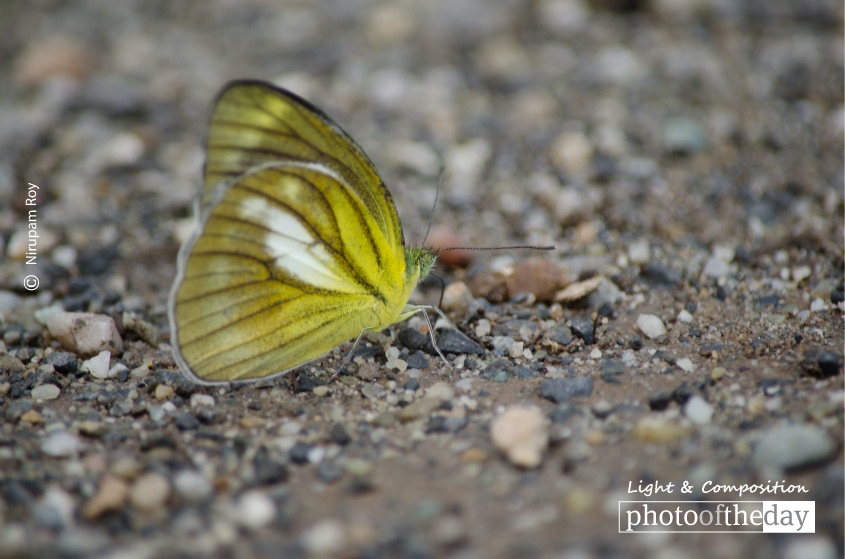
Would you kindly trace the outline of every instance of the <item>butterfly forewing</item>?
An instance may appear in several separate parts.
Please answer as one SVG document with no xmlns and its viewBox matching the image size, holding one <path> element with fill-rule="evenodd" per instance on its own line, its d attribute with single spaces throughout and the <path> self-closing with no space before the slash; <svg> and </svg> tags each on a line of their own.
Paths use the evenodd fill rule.
<svg viewBox="0 0 845 559">
<path fill-rule="evenodd" d="M 394 253 L 400 253 L 404 243 L 401 226 L 390 194 L 367 156 L 347 134 L 319 109 L 290 92 L 270 87 L 262 82 L 242 81 L 231 84 L 220 94 L 212 116 L 206 143 L 207 157 L 202 207 L 206 208 L 212 202 L 218 187 L 263 164 L 293 161 L 325 166 L 338 175 L 359 198 L 388 241 Z"/>
</svg>

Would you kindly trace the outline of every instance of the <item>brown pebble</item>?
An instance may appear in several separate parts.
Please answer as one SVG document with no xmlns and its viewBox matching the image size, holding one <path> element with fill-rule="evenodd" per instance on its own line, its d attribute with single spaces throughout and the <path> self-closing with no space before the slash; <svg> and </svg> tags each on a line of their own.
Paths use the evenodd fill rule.
<svg viewBox="0 0 845 559">
<path fill-rule="evenodd" d="M 43 423 L 43 418 L 39 412 L 33 409 L 30 409 L 21 415 L 20 419 L 20 423 L 32 425 Z"/>
<path fill-rule="evenodd" d="M 486 461 L 488 455 L 483 450 L 476 448 L 470 448 L 461 453 L 460 458 L 463 462 L 480 463 Z"/>
<path fill-rule="evenodd" d="M 87 519 L 94 519 L 109 511 L 119 510 L 123 508 L 127 500 L 129 493 L 129 486 L 127 482 L 118 476 L 107 474 L 101 480 L 98 491 L 85 505 L 82 510 L 83 516 Z"/>
<path fill-rule="evenodd" d="M 504 279 L 510 297 L 523 293 L 532 293 L 539 301 L 550 301 L 561 288 L 570 282 L 565 268 L 555 261 L 542 258 L 531 258 L 513 264 L 513 272 Z"/>
<path fill-rule="evenodd" d="M 425 247 L 437 250 L 466 246 L 466 244 L 461 238 L 450 229 L 443 227 L 438 227 L 433 229 L 429 235 Z M 471 251 L 465 248 L 459 248 L 455 250 L 447 250 L 438 253 L 438 262 L 450 267 L 465 267 L 471 263 L 473 255 Z"/>
<path fill-rule="evenodd" d="M 164 384 L 159 384 L 155 390 L 155 398 L 160 401 L 168 400 L 175 392 L 175 390 L 172 386 Z"/>
<path fill-rule="evenodd" d="M 246 429 L 258 428 L 263 427 L 266 423 L 266 419 L 258 416 L 252 415 L 246 415 L 240 419 L 240 426 Z"/>
</svg>

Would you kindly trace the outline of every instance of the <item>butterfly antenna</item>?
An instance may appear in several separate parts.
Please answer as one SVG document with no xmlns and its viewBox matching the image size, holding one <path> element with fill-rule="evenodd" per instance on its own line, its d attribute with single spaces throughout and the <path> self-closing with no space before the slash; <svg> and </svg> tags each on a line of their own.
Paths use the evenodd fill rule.
<svg viewBox="0 0 845 559">
<path fill-rule="evenodd" d="M 432 208 L 427 230 L 422 243 L 421 246 L 424 246 L 431 229 L 435 212 L 439 198 L 444 172 L 444 167 L 441 167 L 438 174 L 438 179 L 436 193 L 434 202 Z"/>
<path fill-rule="evenodd" d="M 512 245 L 508 246 L 480 247 L 472 247 L 460 246 L 434 249 L 436 253 L 453 250 L 491 251 L 494 250 L 519 249 L 540 250 L 547 251 L 556 250 L 557 246 L 553 245 L 538 246 L 536 245 Z"/>
</svg>

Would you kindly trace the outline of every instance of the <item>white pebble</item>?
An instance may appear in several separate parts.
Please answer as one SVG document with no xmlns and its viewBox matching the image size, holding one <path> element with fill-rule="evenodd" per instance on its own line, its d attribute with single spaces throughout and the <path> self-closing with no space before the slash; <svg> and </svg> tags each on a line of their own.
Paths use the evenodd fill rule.
<svg viewBox="0 0 845 559">
<path fill-rule="evenodd" d="M 43 384 L 36 387 L 31 390 L 31 396 L 33 399 L 44 400 L 52 400 L 57 398 L 61 391 L 59 387 L 53 384 Z"/>
<path fill-rule="evenodd" d="M 677 360 L 677 364 L 680 368 L 686 372 L 692 372 L 695 370 L 695 366 L 692 361 L 688 358 L 682 358 Z"/>
<path fill-rule="evenodd" d="M 166 502 L 170 495 L 171 489 L 170 483 L 166 477 L 156 472 L 148 472 L 139 477 L 133 484 L 130 490 L 129 499 L 131 504 L 137 509 L 144 512 L 149 512 L 158 511 L 164 508 Z"/>
<path fill-rule="evenodd" d="M 107 374 L 108 378 L 112 378 L 116 377 L 125 371 L 129 371 L 129 368 L 122 363 L 118 362 L 109 369 Z"/>
<path fill-rule="evenodd" d="M 596 359 L 596 360 L 601 358 L 603 354 L 598 348 L 596 348 L 591 351 L 590 356 L 591 359 Z"/>
<path fill-rule="evenodd" d="M 651 257 L 650 246 L 647 239 L 642 238 L 633 242 L 628 248 L 628 258 L 632 264 L 643 264 L 649 261 Z"/>
<path fill-rule="evenodd" d="M 202 406 L 206 406 L 211 407 L 215 406 L 215 400 L 212 396 L 205 394 L 197 393 L 193 393 L 190 398 L 190 407 L 193 409 Z"/>
<path fill-rule="evenodd" d="M 820 298 L 817 298 L 812 301 L 810 306 L 810 310 L 814 312 L 825 310 L 828 307 L 824 300 Z"/>
<path fill-rule="evenodd" d="M 65 431 L 56 431 L 49 434 L 41 443 L 41 449 L 44 454 L 55 457 L 68 457 L 76 455 L 82 447 L 82 443 L 76 435 Z"/>
<path fill-rule="evenodd" d="M 209 481 L 199 472 L 192 470 L 182 470 L 175 475 L 173 481 L 175 490 L 180 497 L 187 501 L 192 502 L 202 501 L 212 494 L 212 487 Z"/>
<path fill-rule="evenodd" d="M 491 322 L 487 319 L 480 319 L 477 323 L 475 329 L 475 334 L 477 337 L 481 337 L 489 335 L 491 331 Z"/>
<path fill-rule="evenodd" d="M 666 334 L 667 332 L 666 328 L 662 320 L 655 315 L 649 314 L 639 314 L 637 321 L 637 325 L 642 332 L 649 338 L 653 339 Z"/>
<path fill-rule="evenodd" d="M 713 407 L 700 396 L 696 395 L 690 398 L 684 405 L 683 410 L 685 416 L 695 423 L 701 425 L 706 424 L 710 422 L 714 412 Z"/>
<path fill-rule="evenodd" d="M 543 455 L 548 444 L 549 434 L 547 422 L 541 410 L 537 407 L 512 406 L 492 421 L 490 429 L 490 435 L 495 446 L 504 453 L 510 462 L 520 467 L 531 468 L 539 466 L 542 461 Z"/>
<path fill-rule="evenodd" d="M 693 317 L 691 313 L 689 313 L 685 308 L 678 313 L 677 318 L 678 322 L 686 323 L 690 323 L 693 321 Z"/>
<path fill-rule="evenodd" d="M 80 367 L 80 370 L 90 372 L 94 377 L 102 379 L 108 378 L 109 371 L 110 351 L 102 351 L 96 356 L 84 361 Z"/>
<path fill-rule="evenodd" d="M 794 282 L 799 282 L 810 277 L 812 272 L 810 267 L 805 265 L 805 266 L 796 267 L 792 272 L 792 278 Z"/>
<path fill-rule="evenodd" d="M 118 353 L 122 350 L 123 343 L 113 319 L 109 316 L 90 313 L 72 312 L 54 312 L 47 317 L 46 325 L 51 334 L 66 348 L 85 356 L 93 355 L 104 350 L 114 351 Z"/>
<path fill-rule="evenodd" d="M 323 557 L 335 557 L 341 555 L 346 546 L 346 536 L 344 526 L 339 521 L 330 519 L 323 519 L 306 531 L 302 536 L 300 542 L 302 546 L 310 556 Z"/>
<path fill-rule="evenodd" d="M 269 524 L 276 517 L 276 506 L 272 499 L 263 492 L 259 490 L 250 490 L 241 495 L 236 502 L 233 511 L 234 520 L 241 526 L 245 528 L 254 530 L 259 529 Z"/>
<path fill-rule="evenodd" d="M 521 357 L 523 353 L 524 349 L 524 343 L 520 341 L 521 342 L 515 342 L 511 345 L 509 349 L 509 353 L 510 357 L 514 358 Z"/>
<path fill-rule="evenodd" d="M 508 336 L 494 336 L 492 340 L 493 348 L 503 354 L 509 353 L 511 347 L 515 341 L 512 337 Z"/>
</svg>

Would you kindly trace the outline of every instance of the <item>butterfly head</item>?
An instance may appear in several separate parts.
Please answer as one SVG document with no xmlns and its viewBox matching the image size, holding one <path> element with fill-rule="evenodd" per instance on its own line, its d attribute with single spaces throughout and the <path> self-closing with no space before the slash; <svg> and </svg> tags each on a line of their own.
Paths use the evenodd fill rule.
<svg viewBox="0 0 845 559">
<path fill-rule="evenodd" d="M 416 281 L 420 281 L 428 275 L 436 263 L 437 257 L 437 253 L 430 249 L 423 247 L 407 247 L 405 252 L 406 264 L 406 274 L 410 277 L 416 275 Z"/>
</svg>

